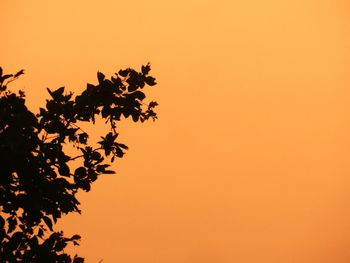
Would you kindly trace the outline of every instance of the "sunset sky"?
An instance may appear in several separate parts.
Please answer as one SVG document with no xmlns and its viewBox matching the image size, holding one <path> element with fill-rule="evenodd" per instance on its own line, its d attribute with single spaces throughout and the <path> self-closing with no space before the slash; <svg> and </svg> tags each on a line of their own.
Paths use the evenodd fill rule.
<svg viewBox="0 0 350 263">
<path fill-rule="evenodd" d="M 82 215 L 67 215 L 58 226 L 68 235 L 79 233 L 82 237 L 81 246 L 68 250 L 86 258 L 87 262 L 160 263 L 350 263 L 350 15 L 350 2 L 345 0 L 186 0 L 169 1 L 155 0 L 43 1 L 0 0 L 0 66 L 9 74 L 24 68 L 27 74 L 11 85 L 25 90 L 29 108 L 36 112 L 48 96 L 46 87 L 53 89 L 63 86 L 77 93 L 84 88 L 87 82 L 96 83 L 96 72 L 101 71 L 110 76 L 121 68 L 132 67 L 138 68 L 149 61 L 158 85 L 145 90 L 149 99 L 158 101 L 159 120 L 141 125 L 126 121 L 120 124 L 120 141 L 131 147 L 127 155 L 113 166 L 118 174 L 102 176 L 94 185 L 91 192 L 80 194 Z M 106 130 L 99 124 L 89 130 L 96 138 Z"/>
</svg>

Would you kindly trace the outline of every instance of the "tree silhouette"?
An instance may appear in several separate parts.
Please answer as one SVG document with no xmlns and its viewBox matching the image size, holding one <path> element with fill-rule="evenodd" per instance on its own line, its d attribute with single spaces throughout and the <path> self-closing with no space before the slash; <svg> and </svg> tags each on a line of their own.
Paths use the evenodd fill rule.
<svg viewBox="0 0 350 263">
<path fill-rule="evenodd" d="M 157 116 L 154 110 L 156 102 L 144 103 L 145 95 L 142 88 L 155 85 L 155 79 L 149 75 L 151 65 L 147 64 L 139 72 L 129 68 L 121 70 L 108 80 L 102 72 L 97 73 L 98 85 L 87 84 L 86 90 L 76 96 L 66 92 L 64 86 L 53 91 L 47 89 L 51 97 L 37 115 L 33 113 L 25 106 L 25 95 L 23 91 L 13 92 L 8 89 L 8 84 L 24 73 L 23 69 L 15 74 L 4 74 L 0 66 L 0 213 L 0 262 L 84 262 L 83 258 L 76 256 L 72 257 L 63 251 L 68 244 L 79 245 L 80 236 L 65 237 L 62 231 L 57 231 L 52 228 L 59 218 L 71 212 L 80 212 L 77 196 L 78 190 L 89 191 L 92 183 L 101 175 L 115 173 L 110 168 L 110 162 L 114 162 L 115 158 L 121 158 L 129 147 L 117 141 L 117 124 L 121 119 L 131 117 L 134 122 L 143 122 L 149 119 L 155 120 Z M 88 133 L 81 129 L 81 124 L 85 122 L 95 123 L 97 117 L 103 118 L 110 129 L 97 143 L 90 142 Z M 76 152 L 72 157 L 72 150 Z"/>
</svg>

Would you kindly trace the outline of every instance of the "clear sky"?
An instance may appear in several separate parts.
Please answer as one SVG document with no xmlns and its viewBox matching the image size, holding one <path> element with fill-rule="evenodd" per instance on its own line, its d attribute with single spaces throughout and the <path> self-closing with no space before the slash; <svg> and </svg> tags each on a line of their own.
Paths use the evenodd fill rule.
<svg viewBox="0 0 350 263">
<path fill-rule="evenodd" d="M 83 238 L 80 247 L 71 250 L 86 257 L 88 262 L 162 263 L 350 263 L 350 33 L 349 2 L 344 0 L 187 0 L 167 1 L 155 0 L 43 1 L 1 0 L 0 5 L 0 62 L 6 73 L 25 68 L 27 73 L 15 85 L 25 89 L 30 109 L 37 110 L 47 96 L 46 87 L 55 88 L 65 85 L 68 89 L 79 93 L 87 82 L 95 82 L 98 69 L 109 76 L 122 67 L 138 67 L 150 61 L 159 85 L 147 90 L 147 95 L 160 103 L 158 122 L 141 125 L 122 123 L 120 139 L 130 147 L 127 156 L 116 163 L 117 176 L 106 175 L 96 182 L 91 193 L 80 195 L 83 214 L 68 216 L 59 224 L 67 234 L 80 233 Z M 91 130 L 97 136 L 103 125 L 98 125 Z"/>
</svg>

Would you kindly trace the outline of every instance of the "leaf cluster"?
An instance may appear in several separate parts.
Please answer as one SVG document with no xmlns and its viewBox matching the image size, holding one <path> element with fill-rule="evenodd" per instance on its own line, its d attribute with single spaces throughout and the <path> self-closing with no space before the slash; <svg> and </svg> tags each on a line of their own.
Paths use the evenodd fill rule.
<svg viewBox="0 0 350 263">
<path fill-rule="evenodd" d="M 140 73 L 130 68 L 121 70 L 108 80 L 102 72 L 97 73 L 98 84 L 88 84 L 85 90 L 77 96 L 61 87 L 55 90 L 47 89 L 50 97 L 36 115 L 25 106 L 25 95 L 23 91 L 13 92 L 8 89 L 8 84 L 24 73 L 23 69 L 15 74 L 4 74 L 0 67 L 0 213 L 0 262 L 83 262 L 82 258 L 76 256 L 72 258 L 63 251 L 69 242 L 77 246 L 80 236 L 64 237 L 63 232 L 54 231 L 54 226 L 58 219 L 71 212 L 81 213 L 77 196 L 78 190 L 90 191 L 91 185 L 100 175 L 115 173 L 109 168 L 112 161 L 123 156 L 128 147 L 118 141 L 117 123 L 124 118 L 130 118 L 135 122 L 143 122 L 149 119 L 155 120 L 157 116 L 154 110 L 156 102 L 145 103 L 144 87 L 156 85 L 155 79 L 149 75 L 150 64 L 141 67 Z M 89 134 L 80 128 L 83 122 L 95 123 L 96 118 L 103 118 L 110 129 L 103 135 L 95 148 L 89 138 Z M 68 144 L 76 150 L 76 155 L 67 154 Z"/>
</svg>

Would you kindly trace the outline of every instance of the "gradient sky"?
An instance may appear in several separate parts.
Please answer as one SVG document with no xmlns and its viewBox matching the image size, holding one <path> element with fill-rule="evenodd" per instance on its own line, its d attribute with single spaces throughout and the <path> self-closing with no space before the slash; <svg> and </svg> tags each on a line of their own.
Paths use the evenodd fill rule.
<svg viewBox="0 0 350 263">
<path fill-rule="evenodd" d="M 6 73 L 25 68 L 27 73 L 13 85 L 25 89 L 30 109 L 37 110 L 47 97 L 46 87 L 55 88 L 65 85 L 68 90 L 80 92 L 88 82 L 95 83 L 98 70 L 110 75 L 124 67 L 138 67 L 150 61 L 159 85 L 147 90 L 148 97 L 159 102 L 159 121 L 142 125 L 123 122 L 120 139 L 130 147 L 127 156 L 116 163 L 117 175 L 100 177 L 88 194 L 80 194 L 82 215 L 68 215 L 60 224 L 67 234 L 80 233 L 83 238 L 80 247 L 70 250 L 84 256 L 89 262 L 159 263 L 350 263 L 350 49 L 350 3 L 344 0 L 228 0 L 126 1 L 110 0 L 88 1 L 0 0 L 0 62 Z M 102 124 L 90 130 L 97 136 Z"/>
</svg>

